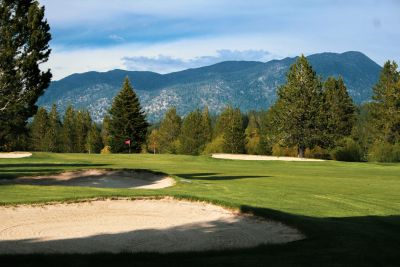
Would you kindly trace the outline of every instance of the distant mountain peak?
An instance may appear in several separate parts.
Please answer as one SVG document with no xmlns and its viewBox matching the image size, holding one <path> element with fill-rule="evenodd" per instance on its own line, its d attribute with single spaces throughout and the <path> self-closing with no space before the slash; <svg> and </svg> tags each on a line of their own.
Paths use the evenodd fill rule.
<svg viewBox="0 0 400 267">
<path fill-rule="evenodd" d="M 240 107 L 244 111 L 259 109 L 267 109 L 275 100 L 277 87 L 285 82 L 287 70 L 297 57 L 269 61 L 264 63 L 256 61 L 226 61 L 207 66 L 165 74 L 146 71 L 131 71 L 116 69 L 105 72 L 98 72 L 92 71 L 78 74 L 74 74 L 52 83 L 44 95 L 39 99 L 38 104 L 49 108 L 55 102 L 62 112 L 69 103 L 78 108 L 88 108 L 95 120 L 100 121 L 112 103 L 112 99 L 120 89 L 124 78 L 128 76 L 139 96 L 149 119 L 153 121 L 160 119 L 169 107 L 175 106 L 182 116 L 195 108 L 208 106 L 211 112 L 220 112 L 227 103 Z M 326 79 L 329 75 L 342 76 L 354 101 L 360 103 L 370 99 L 372 92 L 372 87 L 377 81 L 381 67 L 361 52 L 355 51 L 349 51 L 342 53 L 325 52 L 311 55 L 307 57 L 317 73 Z"/>
</svg>

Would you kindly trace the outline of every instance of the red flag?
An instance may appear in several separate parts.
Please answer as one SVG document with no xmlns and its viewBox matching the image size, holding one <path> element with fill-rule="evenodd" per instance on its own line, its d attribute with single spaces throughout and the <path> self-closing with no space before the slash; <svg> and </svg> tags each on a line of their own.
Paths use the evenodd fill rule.
<svg viewBox="0 0 400 267">
<path fill-rule="evenodd" d="M 130 139 L 126 139 L 128 140 L 125 140 L 124 144 L 130 145 L 131 144 L 131 140 Z"/>
</svg>

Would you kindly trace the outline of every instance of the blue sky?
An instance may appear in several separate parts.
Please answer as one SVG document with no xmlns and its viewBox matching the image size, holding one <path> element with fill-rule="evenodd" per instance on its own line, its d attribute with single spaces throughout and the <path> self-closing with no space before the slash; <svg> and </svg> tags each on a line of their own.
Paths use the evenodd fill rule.
<svg viewBox="0 0 400 267">
<path fill-rule="evenodd" d="M 207 65 L 226 60 L 252 60 L 265 61 L 303 54 L 307 55 L 326 51 L 339 53 L 351 50 L 361 51 L 381 65 L 387 58 L 400 62 L 400 0 L 301 0 L 288 0 L 284 1 L 272 0 L 115 0 L 39 0 L 46 8 L 46 16 L 50 24 L 53 38 L 51 45 L 53 51 L 50 59 L 45 67 L 50 67 L 56 80 L 73 73 L 93 70 L 105 71 L 117 68 L 132 70 L 148 70 L 163 73 Z"/>
</svg>

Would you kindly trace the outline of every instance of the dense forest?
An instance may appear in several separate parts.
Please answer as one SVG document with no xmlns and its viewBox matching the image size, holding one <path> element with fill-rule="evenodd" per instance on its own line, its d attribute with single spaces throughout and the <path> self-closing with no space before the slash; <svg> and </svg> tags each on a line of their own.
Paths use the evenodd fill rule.
<svg viewBox="0 0 400 267">
<path fill-rule="evenodd" d="M 318 77 L 305 57 L 301 56 L 289 69 L 286 83 L 278 89 L 278 98 L 274 105 L 267 111 L 253 111 L 243 114 L 240 109 L 228 105 L 220 114 L 210 114 L 207 108 L 203 110 L 195 109 L 183 118 L 171 107 L 160 122 L 152 125 L 147 124 L 137 96 L 127 78 L 120 92 L 115 98 L 109 113 L 104 119 L 102 125 L 95 124 L 87 111 L 77 110 L 69 107 L 61 119 L 54 104 L 50 112 L 41 107 L 29 125 L 30 133 L 27 149 L 39 151 L 90 153 L 125 153 L 129 151 L 147 153 L 170 153 L 196 155 L 216 153 L 240 153 L 282 156 L 293 156 L 351 161 L 370 161 L 393 162 L 400 161 L 400 75 L 397 64 L 389 61 L 385 63 L 378 82 L 373 89 L 374 93 L 372 101 L 359 106 L 354 105 L 342 78 L 329 77 L 325 81 Z"/>
</svg>

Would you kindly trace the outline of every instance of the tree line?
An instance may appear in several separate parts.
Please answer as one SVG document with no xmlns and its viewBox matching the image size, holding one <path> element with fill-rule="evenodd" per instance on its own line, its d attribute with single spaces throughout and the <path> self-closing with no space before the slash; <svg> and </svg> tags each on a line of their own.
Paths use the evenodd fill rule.
<svg viewBox="0 0 400 267">
<path fill-rule="evenodd" d="M 99 153 L 103 146 L 103 142 L 99 126 L 93 122 L 88 111 L 78 110 L 74 110 L 72 106 L 69 106 L 66 110 L 62 120 L 60 118 L 56 105 L 53 105 L 50 112 L 47 112 L 45 108 L 41 107 L 33 119 L 32 123 L 28 126 L 30 130 L 30 135 L 27 144 L 29 149 L 36 151 L 60 152 L 67 153 Z"/>
<path fill-rule="evenodd" d="M 218 116 L 210 116 L 207 109 L 202 112 L 195 110 L 181 120 L 174 107 L 168 111 L 158 127 L 153 127 L 149 135 L 147 146 L 153 153 L 207 154 L 220 152 L 229 153 L 241 153 L 282 156 L 293 156 L 332 159 L 348 161 L 372 161 L 393 162 L 400 161 L 400 75 L 397 64 L 391 60 L 385 63 L 377 83 L 374 87 L 372 101 L 358 106 L 353 103 L 342 78 L 329 77 L 324 82 L 315 72 L 305 57 L 301 56 L 288 70 L 286 83 L 278 88 L 276 103 L 266 111 L 252 111 L 243 115 L 239 109 L 228 106 Z"/>
<path fill-rule="evenodd" d="M 183 117 L 179 115 L 175 107 L 171 107 L 160 122 L 152 125 L 147 123 L 138 98 L 128 79 L 125 80 L 120 92 L 114 99 L 111 109 L 101 125 L 95 125 L 87 111 L 75 111 L 70 106 L 66 111 L 61 123 L 55 105 L 48 114 L 42 107 L 36 114 L 30 127 L 31 138 L 34 150 L 60 152 L 98 153 L 102 148 L 104 153 L 110 152 L 119 153 L 128 152 L 127 139 L 132 152 L 185 154 L 194 155 L 217 153 L 241 153 L 265 155 L 309 157 L 350 161 L 400 161 L 400 74 L 396 63 L 389 61 L 385 63 L 377 83 L 373 89 L 374 94 L 371 102 L 356 107 L 349 95 L 343 79 L 332 77 L 323 80 L 317 75 L 305 57 L 301 56 L 289 69 L 286 83 L 278 88 L 276 103 L 265 111 L 251 111 L 245 114 L 238 108 L 227 105 L 220 114 L 210 114 L 207 107 L 202 110 L 196 109 Z"/>
</svg>

